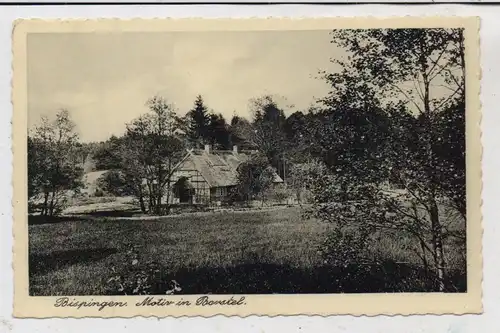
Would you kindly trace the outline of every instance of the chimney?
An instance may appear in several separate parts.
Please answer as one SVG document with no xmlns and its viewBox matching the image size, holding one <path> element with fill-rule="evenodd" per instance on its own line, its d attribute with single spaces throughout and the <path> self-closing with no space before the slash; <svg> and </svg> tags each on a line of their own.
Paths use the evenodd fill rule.
<svg viewBox="0 0 500 333">
<path fill-rule="evenodd" d="M 206 144 L 205 143 L 204 149 L 207 154 L 211 153 L 210 152 L 210 145 Z"/>
<path fill-rule="evenodd" d="M 237 154 L 238 152 L 238 146 L 237 145 L 233 145 L 233 153 Z"/>
</svg>

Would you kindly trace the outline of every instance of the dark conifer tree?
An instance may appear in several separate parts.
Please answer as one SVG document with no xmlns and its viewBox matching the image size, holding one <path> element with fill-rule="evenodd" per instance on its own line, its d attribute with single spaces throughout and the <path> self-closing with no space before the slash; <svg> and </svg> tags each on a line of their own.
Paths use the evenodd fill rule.
<svg viewBox="0 0 500 333">
<path fill-rule="evenodd" d="M 196 145 L 201 145 L 207 141 L 209 128 L 210 120 L 208 109 L 204 103 L 202 96 L 198 95 L 195 100 L 193 109 L 190 110 L 187 115 L 188 131 L 188 135 L 192 142 Z"/>
</svg>

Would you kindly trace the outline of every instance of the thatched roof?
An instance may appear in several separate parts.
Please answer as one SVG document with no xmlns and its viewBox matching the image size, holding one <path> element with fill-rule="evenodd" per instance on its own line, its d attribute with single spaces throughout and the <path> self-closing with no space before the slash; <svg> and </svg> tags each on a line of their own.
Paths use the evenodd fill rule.
<svg viewBox="0 0 500 333">
<path fill-rule="evenodd" d="M 208 152 L 204 150 L 190 150 L 184 161 L 189 161 L 193 163 L 196 169 L 202 176 L 209 185 L 211 187 L 224 187 L 236 185 L 238 176 L 237 169 L 240 164 L 248 160 L 254 152 L 238 152 L 227 150 L 217 150 Z M 274 182 L 283 182 L 279 175 L 275 174 Z"/>
</svg>

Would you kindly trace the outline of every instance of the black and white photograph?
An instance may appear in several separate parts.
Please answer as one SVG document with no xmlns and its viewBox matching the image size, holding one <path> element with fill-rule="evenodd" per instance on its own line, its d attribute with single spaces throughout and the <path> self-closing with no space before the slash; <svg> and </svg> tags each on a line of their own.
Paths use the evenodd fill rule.
<svg viewBox="0 0 500 333">
<path fill-rule="evenodd" d="M 26 37 L 27 158 L 26 211 L 29 296 L 132 296 L 235 295 L 286 294 L 467 293 L 470 262 L 467 232 L 470 223 L 482 222 L 468 219 L 466 119 L 470 107 L 466 71 L 468 59 L 464 27 L 412 27 L 281 30 L 129 31 L 29 33 Z"/>
</svg>

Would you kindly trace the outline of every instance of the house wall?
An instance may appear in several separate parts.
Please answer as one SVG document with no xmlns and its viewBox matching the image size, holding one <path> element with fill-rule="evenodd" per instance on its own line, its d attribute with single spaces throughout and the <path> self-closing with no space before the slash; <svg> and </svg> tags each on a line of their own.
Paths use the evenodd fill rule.
<svg viewBox="0 0 500 333">
<path fill-rule="evenodd" d="M 170 183 L 171 187 L 182 177 L 186 177 L 191 184 L 195 190 L 195 194 L 193 198 L 193 203 L 206 203 L 210 202 L 210 189 L 208 183 L 204 179 L 201 174 L 197 171 L 193 163 L 188 159 L 179 166 L 172 176 Z M 171 188 L 170 191 L 170 203 L 179 203 L 178 198 L 175 197 L 176 195 Z"/>
<path fill-rule="evenodd" d="M 228 196 L 229 192 L 229 187 L 215 187 L 210 189 L 211 193 L 212 200 L 216 200 L 219 201 L 224 199 Z"/>
</svg>

